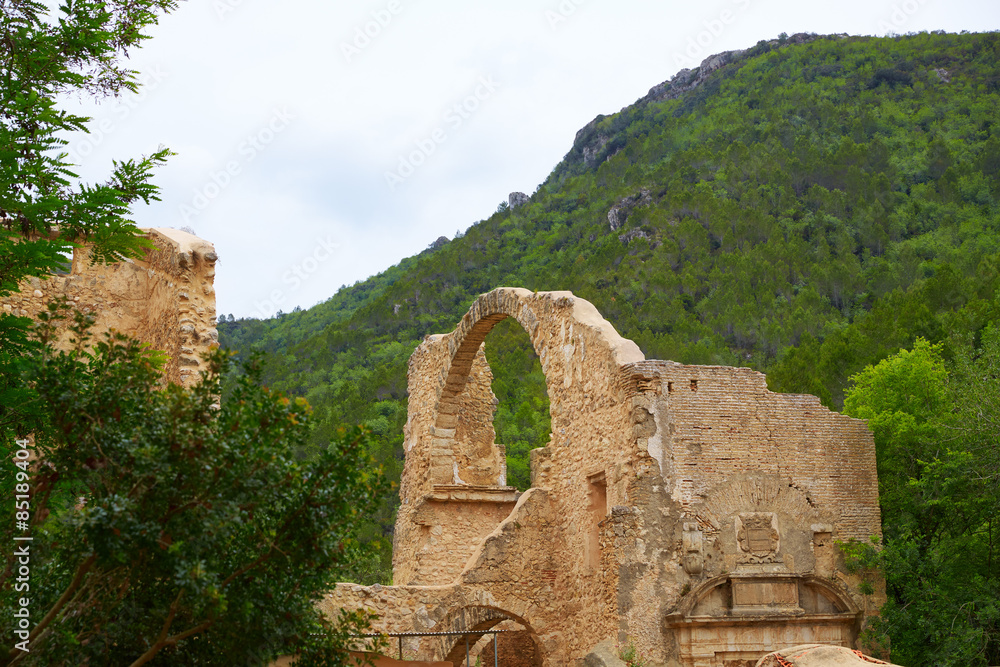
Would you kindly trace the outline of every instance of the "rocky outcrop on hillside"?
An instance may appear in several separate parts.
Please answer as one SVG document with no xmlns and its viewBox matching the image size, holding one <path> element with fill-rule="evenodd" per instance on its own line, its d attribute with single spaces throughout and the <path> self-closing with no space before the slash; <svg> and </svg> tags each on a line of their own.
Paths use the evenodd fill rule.
<svg viewBox="0 0 1000 667">
<path fill-rule="evenodd" d="M 522 192 L 511 192 L 508 197 L 508 204 L 510 209 L 515 209 L 529 202 L 529 196 Z"/>
<path fill-rule="evenodd" d="M 660 245 L 655 242 L 653 235 L 647 231 L 642 229 L 632 229 L 618 236 L 620 242 L 627 245 L 632 241 L 636 239 L 642 238 L 653 242 L 653 247 Z"/>
<path fill-rule="evenodd" d="M 629 215 L 633 209 L 649 205 L 652 201 L 651 194 L 648 189 L 643 188 L 639 192 L 621 199 L 613 205 L 609 211 L 607 216 L 610 228 L 613 231 L 623 227 Z"/>
<path fill-rule="evenodd" d="M 652 87 L 647 94 L 636 103 L 645 104 L 675 99 L 702 84 L 714 72 L 724 66 L 739 59 L 747 50 L 732 50 L 713 55 L 707 58 L 695 69 L 684 68 L 680 70 L 670 79 Z"/>
<path fill-rule="evenodd" d="M 628 107 L 624 107 L 618 114 L 633 112 L 649 104 L 676 99 L 694 90 L 706 82 L 713 74 L 729 65 L 741 63 L 751 57 L 784 46 L 801 44 L 820 39 L 841 39 L 849 36 L 845 34 L 825 35 L 799 33 L 771 40 L 762 40 L 749 49 L 725 51 L 705 58 L 697 68 L 680 70 L 670 79 L 652 87 L 647 94 Z M 564 163 L 582 162 L 588 167 L 595 167 L 612 156 L 625 143 L 612 131 L 599 131 L 598 126 L 608 117 L 602 114 L 580 129 L 575 136 L 573 148 L 565 158 Z"/>
<path fill-rule="evenodd" d="M 744 54 L 749 55 L 767 49 L 788 45 L 797 45 L 820 39 L 835 39 L 844 37 L 848 35 L 819 35 L 807 33 L 798 33 L 786 38 L 762 41 L 751 49 L 725 51 L 708 57 L 695 69 L 681 69 L 670 79 L 651 88 L 646 96 L 637 101 L 637 105 L 659 102 L 675 99 L 699 86 L 707 80 L 711 74 L 728 64 L 744 59 Z"/>
</svg>

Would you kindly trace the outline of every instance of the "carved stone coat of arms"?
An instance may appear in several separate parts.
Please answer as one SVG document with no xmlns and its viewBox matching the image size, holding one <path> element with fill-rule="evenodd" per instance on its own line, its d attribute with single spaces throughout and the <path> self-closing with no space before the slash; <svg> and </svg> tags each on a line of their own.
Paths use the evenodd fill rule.
<svg viewBox="0 0 1000 667">
<path fill-rule="evenodd" d="M 755 564 L 776 562 L 780 560 L 777 555 L 780 539 L 776 513 L 745 513 L 737 515 L 735 522 L 736 535 L 740 550 L 739 563 L 751 563 Z"/>
</svg>

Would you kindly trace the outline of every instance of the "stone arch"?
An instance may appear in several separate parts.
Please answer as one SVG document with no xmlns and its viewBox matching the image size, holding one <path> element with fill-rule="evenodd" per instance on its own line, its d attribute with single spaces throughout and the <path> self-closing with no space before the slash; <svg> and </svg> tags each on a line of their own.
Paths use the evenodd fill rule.
<svg viewBox="0 0 1000 667">
<path fill-rule="evenodd" d="M 435 484 L 465 484 L 456 463 L 460 448 L 456 436 L 463 414 L 469 412 L 468 389 L 477 367 L 489 372 L 482 349 L 486 337 L 496 324 L 509 317 L 514 318 L 527 333 L 545 376 L 553 428 L 562 420 L 568 419 L 572 411 L 562 408 L 566 402 L 574 401 L 578 410 L 580 394 L 584 394 L 583 385 L 589 386 L 591 396 L 609 395 L 615 386 L 621 366 L 645 359 L 635 342 L 621 337 L 590 303 L 567 291 L 535 293 L 525 289 L 501 287 L 478 297 L 453 332 L 447 336 L 447 358 L 438 395 L 432 429 L 435 440 L 431 463 L 432 479 Z"/>
<path fill-rule="evenodd" d="M 701 524 L 717 530 L 721 521 L 726 517 L 740 511 L 765 510 L 779 511 L 796 517 L 808 517 L 814 522 L 828 519 L 807 490 L 799 487 L 789 475 L 752 471 L 732 474 L 722 482 L 711 487 L 702 492 L 698 501 L 691 506 L 691 511 Z"/>
<path fill-rule="evenodd" d="M 857 616 L 859 622 L 863 610 L 859 608 L 853 599 L 841 589 L 835 586 L 828 580 L 822 577 L 811 575 L 805 575 L 800 579 L 805 587 L 814 589 L 820 594 L 832 602 L 839 610 L 834 613 L 842 613 L 851 614 Z"/>
<path fill-rule="evenodd" d="M 820 643 L 852 647 L 857 640 L 863 612 L 846 593 L 822 578 L 809 574 L 753 572 L 747 573 L 734 572 L 716 576 L 702 582 L 680 600 L 674 612 L 664 618 L 664 630 L 673 635 L 682 667 L 702 665 L 753 664 L 765 654 L 778 648 L 810 643 Z"/>
<path fill-rule="evenodd" d="M 682 617 L 686 618 L 694 616 L 711 615 L 717 605 L 713 598 L 717 598 L 723 604 L 732 604 L 731 592 L 723 590 L 731 584 L 734 575 L 727 573 L 703 581 L 696 586 L 680 600 L 672 617 Z M 805 587 L 814 589 L 831 602 L 835 608 L 834 613 L 853 615 L 859 615 L 861 611 L 850 596 L 823 578 L 808 574 L 806 575 L 794 575 L 790 578 Z"/>
<path fill-rule="evenodd" d="M 450 631 L 470 631 L 478 633 L 467 637 L 470 645 L 475 644 L 483 635 L 499 624 L 505 621 L 512 621 L 523 627 L 530 638 L 534 648 L 535 665 L 542 665 L 542 643 L 530 623 L 520 616 L 496 607 L 475 605 L 461 608 L 451 611 L 440 626 Z M 440 653 L 445 661 L 450 661 L 457 665 L 464 663 L 466 636 L 442 636 Z"/>
</svg>

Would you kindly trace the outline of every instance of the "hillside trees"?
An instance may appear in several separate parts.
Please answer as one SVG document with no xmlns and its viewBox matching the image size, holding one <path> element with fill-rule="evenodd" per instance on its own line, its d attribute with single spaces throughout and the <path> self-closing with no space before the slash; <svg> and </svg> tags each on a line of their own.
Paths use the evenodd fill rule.
<svg viewBox="0 0 1000 667">
<path fill-rule="evenodd" d="M 487 338 L 487 358 L 494 376 L 492 389 L 498 401 L 494 422 L 496 441 L 507 448 L 507 484 L 525 491 L 530 485 L 530 470 L 528 464 L 530 450 L 548 443 L 551 427 L 548 399 L 544 376 L 527 334 L 515 320 L 507 318 L 496 325 Z"/>
<path fill-rule="evenodd" d="M 952 332 L 976 332 L 1000 318 L 998 267 L 1000 229 L 997 130 L 1000 125 L 1000 34 L 923 34 L 890 38 L 819 38 L 797 46 L 764 41 L 712 74 L 704 85 L 674 99 L 640 101 L 618 113 L 595 118 L 526 204 L 504 215 L 492 214 L 443 247 L 407 259 L 383 273 L 341 291 L 311 310 L 268 321 L 241 320 L 219 326 L 222 343 L 280 352 L 282 361 L 264 367 L 268 383 L 309 397 L 325 430 L 358 418 L 389 427 L 378 451 L 390 470 L 400 470 L 407 358 L 425 335 L 451 331 L 477 295 L 504 284 L 536 290 L 569 290 L 593 303 L 623 336 L 635 340 L 648 358 L 750 367 L 766 372 L 772 390 L 817 394 L 830 409 L 841 409 L 849 377 L 924 338 L 933 345 L 947 340 Z M 507 382 L 496 372 L 498 438 L 518 441 L 529 431 L 537 441 L 509 448 L 508 470 L 528 469 L 520 453 L 546 444 L 543 383 Z M 489 363 L 511 370 L 535 355 L 524 338 L 517 347 L 494 333 L 485 342 Z M 620 228 L 610 229 L 608 210 L 645 189 L 650 203 L 632 210 Z M 390 533 L 394 497 L 389 497 L 381 530 Z M 875 76 L 880 71 L 906 73 L 907 77 Z"/>
</svg>

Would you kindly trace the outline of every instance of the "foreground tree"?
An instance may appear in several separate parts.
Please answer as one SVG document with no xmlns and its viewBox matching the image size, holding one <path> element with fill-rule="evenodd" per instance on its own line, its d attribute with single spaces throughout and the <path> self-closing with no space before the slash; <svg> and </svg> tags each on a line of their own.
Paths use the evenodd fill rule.
<svg viewBox="0 0 1000 667">
<path fill-rule="evenodd" d="M 1 540 L 12 545 L 16 536 L 30 535 L 30 575 L 18 579 L 19 559 L 8 554 L 0 580 L 0 593 L 6 610 L 29 609 L 31 630 L 17 634 L 9 622 L 0 629 L 4 647 L 0 665 L 254 665 L 307 647 L 304 664 L 342 664 L 347 636 L 367 629 L 363 616 L 345 616 L 333 625 L 320 617 L 314 602 L 336 582 L 337 574 L 358 556 L 357 528 L 384 492 L 382 477 L 366 454 L 367 437 L 358 430 L 343 434 L 308 465 L 296 461 L 291 453 L 307 440 L 311 413 L 304 399 L 291 400 L 260 386 L 257 367 L 248 366 L 229 400 L 219 407 L 219 377 L 227 362 L 225 352 L 213 352 L 210 372 L 191 390 L 172 385 L 161 389 L 158 354 L 119 334 L 99 341 L 88 351 L 87 323 L 80 318 L 72 329 L 78 344 L 71 352 L 58 352 L 50 345 L 53 328 L 48 321 L 39 327 L 41 352 L 26 365 L 24 380 L 38 391 L 34 412 L 44 415 L 33 446 L 41 464 L 20 467 L 20 480 L 31 489 L 30 518 L 14 532 L 6 521 Z M 3 467 L 3 489 L 13 491 L 18 468 Z M 15 515 L 12 493 L 4 496 L 5 517 Z M 3 458 L 8 462 L 17 456 L 8 449 Z"/>
<path fill-rule="evenodd" d="M 137 91 L 136 73 L 125 66 L 121 59 L 148 37 L 145 32 L 161 14 L 177 7 L 176 0 L 115 0 L 107 2 L 65 2 L 54 12 L 43 3 L 29 0 L 0 0 L 0 298 L 18 291 L 20 283 L 29 278 L 45 278 L 65 262 L 65 256 L 78 242 L 88 242 L 98 262 L 139 256 L 148 245 L 129 216 L 129 208 L 134 202 L 157 200 L 157 189 L 149 180 L 154 167 L 164 162 L 169 152 L 165 148 L 141 159 L 116 162 L 106 182 L 94 185 L 80 182 L 60 148 L 66 144 L 63 133 L 87 130 L 87 118 L 58 108 L 58 95 L 77 94 L 99 98 Z M 15 382 L 17 360 L 31 346 L 26 334 L 28 320 L 0 313 L 0 429 L 24 428 L 27 417 L 18 407 L 25 404 L 24 388 Z"/>
<path fill-rule="evenodd" d="M 257 387 L 258 371 L 251 364 L 227 405 L 218 407 L 218 375 L 228 362 L 219 352 L 211 358 L 212 372 L 194 389 L 161 388 L 157 355 L 125 337 L 108 338 L 87 349 L 86 323 L 76 324 L 77 348 L 64 354 L 53 349 L 48 322 L 32 338 L 29 320 L 0 313 L 0 460 L 0 510 L 6 518 L 0 536 L 17 554 L 5 548 L 0 565 L 0 604 L 6 621 L 0 630 L 0 665 L 265 664 L 272 656 L 304 647 L 308 662 L 340 665 L 347 635 L 364 627 L 364 618 L 345 617 L 331 624 L 318 617 L 312 602 L 358 553 L 354 531 L 382 484 L 367 465 L 365 436 L 359 432 L 342 434 L 308 466 L 290 457 L 310 425 L 308 406 Z M 66 132 L 87 131 L 88 118 L 59 109 L 58 96 L 75 94 L 100 98 L 137 90 L 137 73 L 127 68 L 123 59 L 142 42 L 160 15 L 177 7 L 176 0 L 65 0 L 57 9 L 33 0 L 0 0 L 0 298 L 17 292 L 26 279 L 45 279 L 77 244 L 86 242 L 97 262 L 138 257 L 148 245 L 130 217 L 133 204 L 158 199 L 150 173 L 167 158 L 168 150 L 117 163 L 103 184 L 81 184 L 61 150 Z"/>
<path fill-rule="evenodd" d="M 1000 399 L 1000 329 L 993 325 L 980 332 L 979 344 L 956 338 L 950 345 L 954 361 L 946 363 L 942 345 L 931 345 L 923 340 L 855 376 L 845 398 L 845 413 L 868 419 L 877 447 L 884 541 L 881 557 L 887 584 L 888 601 L 882 609 L 880 627 L 891 641 L 893 661 L 907 665 L 987 666 L 1000 660 L 1000 459 L 997 440 Z"/>
</svg>

